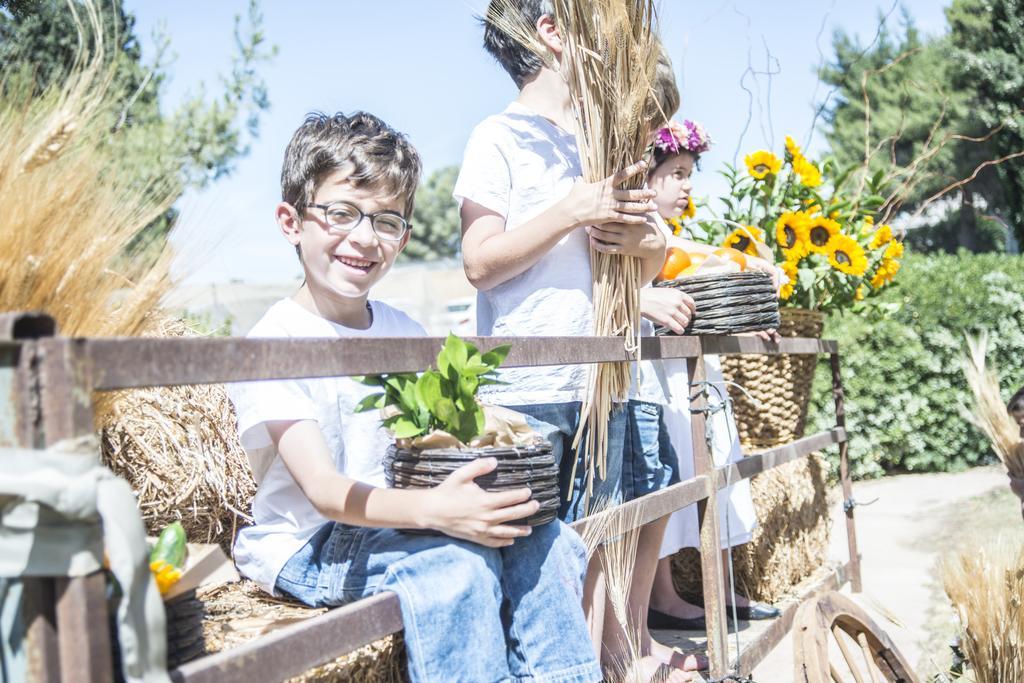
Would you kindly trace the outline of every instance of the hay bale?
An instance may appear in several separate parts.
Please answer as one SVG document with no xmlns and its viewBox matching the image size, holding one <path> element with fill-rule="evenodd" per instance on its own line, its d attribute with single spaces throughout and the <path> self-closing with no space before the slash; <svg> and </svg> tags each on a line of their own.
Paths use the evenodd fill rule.
<svg viewBox="0 0 1024 683">
<path fill-rule="evenodd" d="M 312 609 L 294 601 L 273 598 L 251 581 L 240 581 L 215 588 L 203 594 L 188 594 L 167 603 L 168 629 L 168 667 L 176 667 L 202 656 L 230 649 L 274 630 L 325 613 L 326 609 Z M 290 679 L 290 683 L 402 683 L 407 680 L 404 642 L 400 633 L 382 639 Z"/>
<path fill-rule="evenodd" d="M 752 495 L 759 523 L 751 542 L 733 549 L 735 579 L 738 590 L 749 598 L 773 603 L 823 565 L 828 559 L 830 524 L 827 494 L 827 478 L 828 466 L 823 457 L 815 455 L 777 467 L 754 477 L 751 483 Z M 687 547 L 672 557 L 673 577 L 677 590 L 683 597 L 692 601 L 700 600 L 702 595 L 701 570 L 698 551 Z"/>
<path fill-rule="evenodd" d="M 203 385 L 129 390 L 101 396 L 97 402 L 97 418 L 101 432 L 103 462 L 132 486 L 149 533 L 155 535 L 172 521 L 181 521 L 191 542 L 218 543 L 229 552 L 237 527 L 252 522 L 249 513 L 256 488 L 247 458 L 239 442 L 234 410 L 222 385 Z M 156 328 L 156 336 L 193 336 L 197 334 L 181 322 L 164 320 Z"/>
</svg>

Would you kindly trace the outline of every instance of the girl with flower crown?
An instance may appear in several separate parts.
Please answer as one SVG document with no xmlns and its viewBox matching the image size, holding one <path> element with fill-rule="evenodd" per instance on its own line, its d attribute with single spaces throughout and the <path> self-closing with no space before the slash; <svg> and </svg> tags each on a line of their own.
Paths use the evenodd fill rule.
<svg viewBox="0 0 1024 683">
<path fill-rule="evenodd" d="M 691 121 L 673 122 L 655 133 L 647 184 L 658 193 L 655 199 L 669 245 L 691 253 L 714 253 L 715 247 L 693 241 L 684 220 L 695 216 L 691 175 L 713 142 L 701 125 Z M 694 477 L 693 452 L 690 428 L 689 383 L 685 359 L 640 363 L 640 404 L 655 404 L 661 409 L 629 410 L 629 431 L 643 442 L 645 452 L 650 448 L 661 460 L 675 456 L 679 480 Z M 683 547 L 699 547 L 699 526 L 694 505 L 672 514 L 665 532 L 648 612 L 648 626 L 654 629 L 705 630 L 703 609 L 680 598 L 673 587 L 670 557 Z M 726 549 L 750 541 L 756 521 L 748 480 L 742 480 L 727 488 L 719 498 L 721 548 Z M 641 290 L 641 311 L 644 317 L 681 335 L 695 312 L 692 298 L 673 288 L 647 288 Z M 717 467 L 743 458 L 733 415 L 728 407 L 708 415 L 708 430 L 712 439 L 712 456 Z M 708 402 L 713 406 L 727 398 L 718 356 L 704 357 L 710 386 Z M 734 592 L 739 619 L 767 619 L 780 615 L 778 609 L 751 601 Z M 749 256 L 747 267 L 778 275 L 773 263 Z M 732 619 L 732 608 L 726 612 Z"/>
</svg>

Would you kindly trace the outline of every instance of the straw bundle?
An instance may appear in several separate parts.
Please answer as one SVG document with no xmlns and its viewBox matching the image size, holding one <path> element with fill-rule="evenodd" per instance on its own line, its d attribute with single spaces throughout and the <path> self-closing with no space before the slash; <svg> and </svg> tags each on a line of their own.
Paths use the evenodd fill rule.
<svg viewBox="0 0 1024 683">
<path fill-rule="evenodd" d="M 561 70 L 569 87 L 584 178 L 587 182 L 600 182 L 644 157 L 652 123 L 658 118 L 658 104 L 655 95 L 658 61 L 663 52 L 658 35 L 654 0 L 551 0 L 563 45 Z M 641 264 L 638 258 L 591 251 L 595 334 L 599 336 L 624 336 L 627 351 L 639 352 L 639 296 Z M 629 363 L 592 365 L 575 446 L 583 445 L 584 462 L 587 469 L 587 495 L 592 494 L 593 478 L 606 476 L 607 424 L 614 402 L 626 401 L 631 383 Z M 538 40 L 534 26 L 523 26 L 511 2 L 499 3 L 488 15 L 498 26 L 553 67 L 552 57 Z M 645 182 L 641 174 L 628 180 L 623 189 L 639 189 Z"/>
<path fill-rule="evenodd" d="M 963 371 L 975 401 L 973 407 L 961 409 L 965 418 L 985 434 L 1010 476 L 1024 479 L 1024 441 L 1021 437 L 1019 426 L 1009 415 L 1000 393 L 999 380 L 995 369 L 985 368 L 988 343 L 987 334 L 983 333 L 978 337 L 967 336 L 968 353 L 963 360 Z"/>
<path fill-rule="evenodd" d="M 961 646 L 972 670 L 974 683 L 1005 683 L 1011 681 L 1024 681 L 1024 546 L 1009 544 L 1002 538 L 980 550 L 973 548 L 947 560 L 942 567 L 942 579 L 945 589 L 957 613 L 963 633 Z"/>
<path fill-rule="evenodd" d="M 216 588 L 204 594 L 183 596 L 167 604 L 168 624 L 168 662 L 170 667 L 176 667 L 204 655 L 224 651 L 275 630 L 324 613 L 326 609 L 313 609 L 296 602 L 271 598 L 253 582 L 241 581 Z M 401 683 L 407 680 L 404 643 L 401 634 L 389 636 L 291 679 L 289 683 Z"/>
<path fill-rule="evenodd" d="M 69 335 L 133 335 L 146 327 L 148 313 L 169 289 L 170 252 L 166 248 L 143 258 L 124 250 L 144 228 L 166 212 L 176 196 L 177 179 L 172 170 L 142 186 L 108 138 L 113 64 L 106 50 L 101 18 L 93 2 L 68 2 L 78 23 L 80 49 L 75 63 L 65 81 L 41 93 L 36 92 L 29 68 L 5 73 L 0 90 L 0 212 L 5 217 L 0 227 L 0 310 L 42 310 L 55 317 L 62 332 Z"/>
<path fill-rule="evenodd" d="M 105 408 L 99 411 L 104 463 L 133 486 L 148 532 L 154 535 L 172 521 L 181 521 L 191 542 L 220 543 L 229 552 L 237 526 L 252 522 L 247 513 L 256 489 L 246 455 L 239 442 L 234 411 L 222 385 L 203 385 L 143 389 L 120 392 L 100 399 Z M 190 336 L 196 334 L 180 321 L 167 320 L 155 330 L 156 336 Z"/>
</svg>

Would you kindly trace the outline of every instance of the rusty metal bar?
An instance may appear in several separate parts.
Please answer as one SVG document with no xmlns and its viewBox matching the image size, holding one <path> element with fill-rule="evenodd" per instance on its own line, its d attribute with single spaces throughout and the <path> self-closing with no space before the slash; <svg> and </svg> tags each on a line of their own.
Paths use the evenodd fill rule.
<svg viewBox="0 0 1024 683">
<path fill-rule="evenodd" d="M 79 373 L 90 375 L 93 389 L 102 390 L 187 384 L 418 371 L 431 365 L 443 340 L 436 338 L 273 339 L 118 338 L 65 340 Z M 505 338 L 469 338 L 483 350 L 502 344 L 513 344 L 505 367 L 516 367 L 626 361 L 634 358 L 625 349 L 620 337 L 551 337 Z M 704 340 L 715 353 L 822 353 L 832 342 L 810 339 L 787 339 L 778 344 L 769 344 L 755 337 L 665 337 L 643 339 L 641 356 L 648 358 L 693 358 Z"/>
<path fill-rule="evenodd" d="M 317 665 L 327 662 L 383 637 L 402 630 L 402 621 L 398 598 L 394 593 L 385 592 L 276 631 L 228 650 L 187 663 L 170 672 L 171 679 L 177 683 L 250 683 L 254 681 L 277 681 L 298 675 Z"/>
<path fill-rule="evenodd" d="M 701 338 L 705 353 L 722 355 L 737 354 L 750 354 L 769 355 L 788 354 L 792 355 L 811 354 L 825 354 L 838 352 L 838 343 L 833 340 L 826 340 L 810 338 L 786 338 L 777 343 L 767 342 L 757 337 L 751 336 L 707 336 Z"/>
<path fill-rule="evenodd" d="M 724 595 L 725 589 L 718 514 L 717 487 L 708 487 L 708 497 L 698 502 L 698 514 L 700 526 L 700 555 L 702 570 L 702 582 L 707 630 L 707 655 L 712 678 L 721 678 L 728 673 L 728 651 Z M 705 383 L 707 378 L 704 357 L 700 356 L 686 359 L 690 389 L 691 428 L 695 474 L 699 476 L 710 476 L 714 474 L 714 464 L 706 437 L 707 400 Z"/>
<path fill-rule="evenodd" d="M 850 564 L 835 566 L 833 572 L 813 583 L 802 592 L 797 600 L 789 604 L 782 610 L 782 614 L 764 631 L 755 639 L 746 644 L 742 651 L 733 660 L 733 664 L 737 666 L 741 675 L 749 676 L 753 670 L 782 640 L 791 630 L 797 609 L 807 600 L 840 588 L 849 580 L 851 569 Z"/>
<path fill-rule="evenodd" d="M 61 679 L 62 683 L 104 683 L 113 680 L 112 653 L 106 603 L 105 572 L 99 571 L 85 577 L 57 579 L 57 634 L 59 647 Z"/>
<path fill-rule="evenodd" d="M 849 468 L 848 441 L 844 440 L 840 445 L 840 475 L 843 493 L 849 556 L 851 589 L 855 592 L 862 592 L 862 580 L 860 566 L 860 557 L 857 545 L 852 487 Z M 845 394 L 841 374 L 840 357 L 838 353 L 831 353 L 830 360 L 837 428 L 845 430 Z"/>
<path fill-rule="evenodd" d="M 826 432 L 821 432 L 763 452 L 750 455 L 735 463 L 717 468 L 717 489 L 724 489 L 728 483 L 734 483 L 739 480 L 752 477 L 765 471 L 811 454 L 836 444 L 844 444 L 847 438 L 845 429 L 838 427 Z"/>
</svg>

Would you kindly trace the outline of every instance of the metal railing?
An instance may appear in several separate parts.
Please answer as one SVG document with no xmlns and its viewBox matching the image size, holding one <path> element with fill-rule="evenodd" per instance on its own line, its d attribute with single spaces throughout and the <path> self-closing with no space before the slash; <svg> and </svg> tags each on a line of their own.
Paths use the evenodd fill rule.
<svg viewBox="0 0 1024 683">
<path fill-rule="evenodd" d="M 442 340 L 434 338 L 359 338 L 342 340 L 149 338 L 59 338 L 51 320 L 42 315 L 0 313 L 0 390 L 8 394 L 6 406 L 0 397 L 0 445 L 44 448 L 63 440 L 94 433 L 92 393 L 109 390 L 250 380 L 340 376 L 423 370 L 433 363 Z M 617 516 L 618 523 L 602 527 L 622 534 L 627 518 L 634 528 L 697 503 L 711 677 L 723 677 L 733 664 L 746 674 L 788 633 L 797 605 L 788 606 L 781 617 L 730 661 L 726 638 L 724 574 L 716 513 L 718 492 L 728 485 L 833 445 L 840 447 L 840 476 L 846 501 L 851 499 L 843 391 L 838 343 L 829 340 L 786 339 L 775 345 L 747 335 L 715 337 L 659 337 L 642 339 L 641 356 L 646 359 L 685 359 L 693 386 L 706 381 L 704 354 L 829 354 L 836 411 L 835 428 L 745 458 L 740 462 L 715 468 L 705 440 L 705 393 L 697 390 L 690 394 L 695 477 L 599 514 Z M 202 657 L 172 670 L 172 679 L 183 682 L 277 680 L 293 676 L 403 629 L 396 595 L 385 592 L 273 632 L 229 650 Z M 30 670 L 34 680 L 95 683 L 113 678 L 102 573 L 86 577 L 25 580 L 27 640 Z M 576 364 L 633 360 L 619 338 L 531 338 L 470 338 L 483 351 L 503 343 L 513 344 L 504 367 Z M 852 507 L 846 507 L 849 561 L 809 588 L 806 597 L 850 583 L 859 592 L 860 576 Z M 577 531 L 596 521 L 596 516 L 576 522 Z"/>
</svg>

